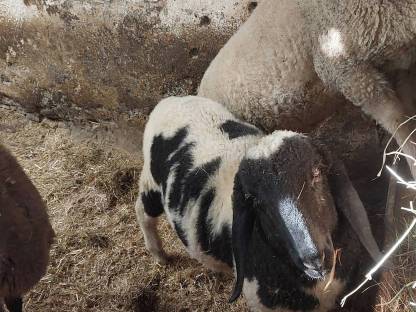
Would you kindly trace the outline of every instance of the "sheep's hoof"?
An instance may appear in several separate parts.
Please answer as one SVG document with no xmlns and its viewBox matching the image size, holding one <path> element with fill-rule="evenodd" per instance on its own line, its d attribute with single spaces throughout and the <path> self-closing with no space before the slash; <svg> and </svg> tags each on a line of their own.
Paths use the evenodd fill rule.
<svg viewBox="0 0 416 312">
<path fill-rule="evenodd" d="M 165 252 L 158 252 L 158 253 L 153 255 L 154 258 L 159 265 L 167 265 L 170 261 L 169 257 L 168 256 Z"/>
</svg>

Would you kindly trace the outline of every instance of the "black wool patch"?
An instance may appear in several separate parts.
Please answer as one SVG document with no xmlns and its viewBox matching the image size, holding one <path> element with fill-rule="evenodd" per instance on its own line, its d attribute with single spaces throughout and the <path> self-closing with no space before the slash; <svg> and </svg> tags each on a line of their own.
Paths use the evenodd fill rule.
<svg viewBox="0 0 416 312">
<path fill-rule="evenodd" d="M 144 212 L 151 217 L 157 217 L 161 215 L 164 211 L 164 209 L 162 203 L 161 193 L 158 191 L 151 190 L 148 192 L 143 192 L 141 195 L 141 199 L 144 206 Z"/>
<path fill-rule="evenodd" d="M 197 231 L 198 239 L 201 245 L 202 250 L 208 254 L 221 261 L 227 264 L 231 267 L 233 266 L 233 260 L 231 244 L 231 235 L 229 227 L 224 226 L 219 236 L 212 236 L 212 227 L 208 219 L 208 213 L 212 203 L 215 197 L 215 190 L 216 189 L 212 188 L 206 192 L 201 199 L 200 209 L 197 224 Z"/>
<path fill-rule="evenodd" d="M 181 128 L 175 133 L 173 137 L 169 138 L 164 138 L 162 134 L 154 137 L 152 142 L 151 151 L 151 172 L 154 179 L 157 184 L 162 185 L 163 191 L 164 193 L 166 190 L 166 183 L 170 170 L 171 170 L 172 162 L 168 161 L 169 157 L 173 152 L 177 151 L 187 136 L 188 132 L 187 128 Z"/>
<path fill-rule="evenodd" d="M 172 183 L 169 195 L 169 208 L 171 209 L 180 210 L 181 199 L 183 196 L 183 187 L 188 176 L 193 166 L 192 149 L 194 145 L 191 143 L 187 143 L 176 152 L 171 158 L 168 162 L 167 167 L 171 169 L 175 166 L 174 180 Z"/>
<path fill-rule="evenodd" d="M 179 212 L 183 215 L 185 209 L 191 200 L 195 200 L 203 194 L 201 194 L 207 183 L 209 178 L 215 174 L 219 168 L 221 161 L 219 157 L 201 166 L 194 169 L 187 174 L 186 178 L 182 180 L 182 184 L 181 186 L 183 191 L 181 203 L 179 208 Z"/>
<path fill-rule="evenodd" d="M 256 135 L 261 133 L 258 129 L 253 126 L 250 126 L 243 123 L 232 120 L 228 120 L 220 126 L 220 130 L 228 134 L 229 138 L 229 139 L 233 139 L 244 136 L 252 135 Z"/>
</svg>

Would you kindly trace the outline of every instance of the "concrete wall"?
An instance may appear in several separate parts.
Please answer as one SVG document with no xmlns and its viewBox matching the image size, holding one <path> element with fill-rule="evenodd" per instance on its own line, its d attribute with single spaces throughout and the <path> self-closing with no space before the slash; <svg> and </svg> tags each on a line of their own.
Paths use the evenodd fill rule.
<svg viewBox="0 0 416 312">
<path fill-rule="evenodd" d="M 83 126 L 110 130 L 117 140 L 137 135 L 136 128 L 142 127 L 146 116 L 160 98 L 170 95 L 194 93 L 203 74 L 210 61 L 239 25 L 245 20 L 256 5 L 256 1 L 239 0 L 0 0 L 0 94 L 3 104 L 21 106 L 34 117 L 64 120 Z"/>
</svg>

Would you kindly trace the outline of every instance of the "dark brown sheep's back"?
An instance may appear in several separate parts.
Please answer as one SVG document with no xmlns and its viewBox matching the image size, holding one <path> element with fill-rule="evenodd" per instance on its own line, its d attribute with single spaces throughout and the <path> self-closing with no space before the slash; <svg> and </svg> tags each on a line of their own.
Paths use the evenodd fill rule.
<svg viewBox="0 0 416 312">
<path fill-rule="evenodd" d="M 54 233 L 49 221 L 45 205 L 37 190 L 15 159 L 4 147 L 0 145 L 0 297 L 10 297 L 22 295 L 35 285 L 45 273 L 49 258 L 49 249 L 54 237 Z"/>
</svg>

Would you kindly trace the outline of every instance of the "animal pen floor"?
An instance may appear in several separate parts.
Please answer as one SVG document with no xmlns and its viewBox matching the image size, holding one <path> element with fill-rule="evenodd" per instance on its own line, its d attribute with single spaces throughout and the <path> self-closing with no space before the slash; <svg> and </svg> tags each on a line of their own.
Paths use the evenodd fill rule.
<svg viewBox="0 0 416 312">
<path fill-rule="evenodd" d="M 102 312 L 131 311 L 249 311 L 241 298 L 236 304 L 228 305 L 227 300 L 232 288 L 232 277 L 211 272 L 188 257 L 176 236 L 164 220 L 161 225 L 162 239 L 168 252 L 172 257 L 171 263 L 165 267 L 155 264 L 147 253 L 137 224 L 133 207 L 137 192 L 137 181 L 141 166 L 141 159 L 121 151 L 103 147 L 91 142 L 74 141 L 69 130 L 60 124 L 48 121 L 39 123 L 30 121 L 18 112 L 0 109 L 0 139 L 14 154 L 37 187 L 47 204 L 52 223 L 57 235 L 51 253 L 51 259 L 48 272 L 38 285 L 24 298 L 26 311 L 53 312 L 98 311 Z M 402 255 L 400 272 L 392 275 L 402 283 L 401 276 L 407 274 L 409 265 L 413 267 L 414 253 L 409 255 Z M 390 289 L 395 283 L 382 284 L 384 302 L 390 299 L 398 289 Z M 392 305 L 381 307 L 376 311 L 404 311 L 403 304 L 399 301 Z M 374 310 L 369 306 L 368 311 Z"/>
</svg>

